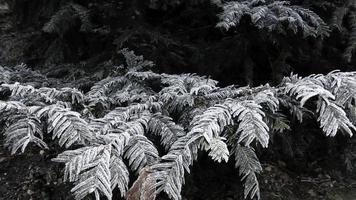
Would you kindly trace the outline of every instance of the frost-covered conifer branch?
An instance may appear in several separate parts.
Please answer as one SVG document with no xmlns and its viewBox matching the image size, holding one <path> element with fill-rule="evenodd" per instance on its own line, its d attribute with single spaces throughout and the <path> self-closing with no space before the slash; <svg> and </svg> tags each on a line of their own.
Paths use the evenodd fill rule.
<svg viewBox="0 0 356 200">
<path fill-rule="evenodd" d="M 267 0 L 265 1 L 230 1 L 222 4 L 223 12 L 219 15 L 220 21 L 216 26 L 228 30 L 239 25 L 240 21 L 244 16 L 248 16 L 250 19 L 252 24 L 258 28 L 277 33 L 286 34 L 291 31 L 295 34 L 301 32 L 304 37 L 313 36 L 311 37 L 328 36 L 330 31 L 326 23 L 316 14 L 312 11 L 298 6 L 291 6 L 288 1 L 273 1 Z"/>
<path fill-rule="evenodd" d="M 268 84 L 256 87 L 244 87 L 230 86 L 222 88 L 218 86 L 217 81 L 193 74 L 161 74 L 149 70 L 153 63 L 135 55 L 132 51 L 122 50 L 127 63 L 108 77 L 97 83 L 86 94 L 74 88 L 53 88 L 14 82 L 9 69 L 0 68 L 5 73 L 1 77 L 1 90 L 6 91 L 6 95 L 0 103 L 0 119 L 5 125 L 5 141 L 12 153 L 23 152 L 30 144 L 45 149 L 49 146 L 44 142 L 49 134 L 60 145 L 70 149 L 60 154 L 53 160 L 65 164 L 64 176 L 66 181 L 74 182 L 73 193 L 77 200 L 92 194 L 98 199 L 103 196 L 112 200 L 114 191 L 117 187 L 123 197 L 127 194 L 127 198 L 153 198 L 161 192 L 167 193 L 170 198 L 176 200 L 181 199 L 181 191 L 184 184 L 184 174 L 190 171 L 190 167 L 197 158 L 199 151 L 206 151 L 214 161 L 221 162 L 234 159 L 244 185 L 244 197 L 260 198 L 260 190 L 257 178 L 262 168 L 254 149 L 257 145 L 266 148 L 270 145 L 270 133 L 283 131 L 290 128 L 288 124 L 291 120 L 289 116 L 296 117 L 301 123 L 305 116 L 313 114 L 327 136 L 333 136 L 341 131 L 351 136 L 355 130 L 355 120 L 356 72 L 334 72 L 324 75 L 313 75 L 303 78 L 296 75 L 286 76 L 280 85 L 273 87 Z M 130 173 L 137 173 L 139 177 L 128 192 L 130 180 Z M 226 131 L 230 127 L 233 131 Z"/>
</svg>

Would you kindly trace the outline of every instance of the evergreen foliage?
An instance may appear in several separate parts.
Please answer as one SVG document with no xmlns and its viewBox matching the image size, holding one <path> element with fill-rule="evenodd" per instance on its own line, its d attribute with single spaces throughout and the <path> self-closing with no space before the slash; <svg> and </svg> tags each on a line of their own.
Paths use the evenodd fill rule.
<svg viewBox="0 0 356 200">
<path fill-rule="evenodd" d="M 295 34 L 301 32 L 304 37 L 312 36 L 313 37 L 321 36 L 321 37 L 329 35 L 329 28 L 327 25 L 317 14 L 310 10 L 299 6 L 290 5 L 288 1 L 255 0 L 253 1 L 233 1 L 222 4 L 223 11 L 219 16 L 220 22 L 216 25 L 227 30 L 238 25 L 244 16 L 248 16 L 250 19 L 252 24 L 258 28 L 266 30 L 269 32 L 273 32 L 287 35 L 286 34 L 290 31 Z"/>
<path fill-rule="evenodd" d="M 352 57 L 356 46 L 356 5 L 354 1 L 350 0 L 346 0 L 343 5 L 336 7 L 335 11 L 334 12 L 331 21 L 332 26 L 339 30 L 339 31 L 346 30 L 347 30 L 349 36 L 346 49 L 344 51 L 343 56 L 347 62 L 351 62 Z M 347 23 L 346 24 L 343 22 L 347 21 Z"/>
<path fill-rule="evenodd" d="M 182 199 L 181 195 L 185 172 L 190 172 L 190 167 L 198 157 L 198 152 L 205 151 L 214 161 L 223 162 L 234 159 L 244 185 L 244 196 L 260 199 L 260 187 L 257 179 L 262 168 L 254 149 L 260 147 L 267 148 L 270 143 L 270 136 L 272 131 L 282 132 L 288 128 L 289 119 L 283 114 L 283 109 L 290 109 L 292 116 L 302 121 L 305 113 L 312 113 L 326 136 L 334 136 L 340 132 L 351 137 L 356 129 L 354 117 L 356 90 L 356 73 L 335 71 L 325 75 L 312 75 L 303 78 L 293 74 L 286 78 L 277 86 L 264 85 L 256 87 L 239 87 L 235 86 L 219 87 L 217 81 L 194 74 L 185 74 L 177 75 L 156 73 L 150 70 L 152 62 L 144 60 L 142 56 L 137 56 L 131 51 L 124 49 L 119 52 L 125 57 L 126 64 L 116 68 L 108 77 L 96 83 L 89 91 L 84 93 L 75 88 L 52 88 L 29 82 L 25 79 L 16 80 L 17 75 L 23 73 L 37 74 L 20 67 L 13 69 L 2 67 L 0 91 L 5 95 L 0 104 L 0 119 L 5 125 L 5 143 L 13 154 L 18 152 L 23 153 L 30 144 L 45 149 L 50 138 L 67 149 L 52 160 L 64 164 L 64 181 L 75 182 L 72 191 L 77 200 L 93 194 L 98 200 L 102 195 L 109 199 L 113 198 L 113 190 L 117 188 L 122 196 L 131 199 L 154 199 L 162 190 L 172 199 L 177 200 Z M 136 182 L 130 187 L 130 173 L 138 175 Z M 234 131 L 225 131 L 229 128 Z"/>
<path fill-rule="evenodd" d="M 189 0 L 105 1 L 37 1 L 7 0 L 5 4 L 0 0 L 0 56 L 1 64 L 13 65 L 19 61 L 28 63 L 42 72 L 32 70 L 23 64 L 13 67 L 0 67 L 0 122 L 5 146 L 13 154 L 54 147 L 65 151 L 52 160 L 64 166 L 64 180 L 73 183 L 72 191 L 76 200 L 90 197 L 114 199 L 118 191 L 123 198 L 130 200 L 159 198 L 162 191 L 173 199 L 181 199 L 184 178 L 202 153 L 218 163 L 229 162 L 229 167 L 236 167 L 244 187 L 244 197 L 259 199 L 264 184 L 260 187 L 258 180 L 263 169 L 259 159 L 271 156 L 275 159 L 286 161 L 288 166 L 301 163 L 322 159 L 313 150 L 327 149 L 327 155 L 337 156 L 350 172 L 355 169 L 355 141 L 346 139 L 354 134 L 356 121 L 355 88 L 355 72 L 344 72 L 334 71 L 325 75 L 320 74 L 307 76 L 311 73 L 324 73 L 340 67 L 344 71 L 355 71 L 353 55 L 356 44 L 356 31 L 355 4 L 353 0 L 331 1 L 308 0 L 298 1 L 258 0 Z M 153 60 L 158 66 L 126 49 L 116 52 L 124 46 L 128 46 Z M 331 137 L 338 135 L 337 140 L 330 140 L 324 145 L 319 139 L 325 135 Z M 309 130 L 295 129 L 297 123 L 303 123 Z M 317 126 L 324 135 L 310 134 Z M 292 74 L 288 76 L 292 71 L 302 73 L 305 78 Z M 213 78 L 187 73 L 210 74 Z M 286 132 L 294 134 L 280 134 Z"/>
<path fill-rule="evenodd" d="M 62 36 L 69 31 L 78 26 L 80 27 L 79 30 L 84 32 L 89 31 L 93 29 L 93 24 L 91 23 L 90 14 L 89 10 L 83 6 L 73 3 L 69 3 L 66 5 L 61 7 L 51 18 L 43 27 L 43 31 L 49 33 L 55 33 L 61 36 Z"/>
</svg>

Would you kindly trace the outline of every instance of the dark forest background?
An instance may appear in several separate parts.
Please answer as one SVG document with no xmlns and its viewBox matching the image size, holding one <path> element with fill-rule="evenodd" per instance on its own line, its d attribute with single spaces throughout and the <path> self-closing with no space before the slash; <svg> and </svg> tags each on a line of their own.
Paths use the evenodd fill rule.
<svg viewBox="0 0 356 200">
<path fill-rule="evenodd" d="M 69 82 L 75 82 L 87 74 L 95 74 L 101 79 L 114 65 L 119 65 L 122 59 L 117 52 L 123 48 L 129 48 L 155 63 L 154 71 L 168 73 L 193 73 L 210 76 L 224 86 L 232 84 L 257 86 L 264 83 L 277 84 L 283 77 L 293 72 L 304 76 L 316 73 L 327 73 L 333 70 L 356 71 L 356 57 L 352 56 L 356 41 L 356 8 L 351 0 L 292 0 L 291 5 L 299 5 L 315 12 L 331 27 L 330 37 L 303 37 L 297 34 L 286 34 L 272 33 L 252 27 L 250 18 L 244 18 L 238 27 L 225 31 L 216 27 L 221 9 L 207 0 L 24 0 L 0 0 L 0 66 L 14 66 L 24 62 L 30 68 L 41 71 L 49 77 L 62 78 Z M 354 176 L 356 159 L 352 149 L 356 148 L 355 142 L 339 135 L 334 139 L 323 137 L 316 123 L 307 121 L 302 125 L 292 125 L 293 132 L 287 137 L 276 138 L 276 144 L 266 152 L 261 152 L 265 170 L 261 182 L 263 199 L 355 199 L 356 192 L 345 188 L 356 185 Z M 21 199 L 71 199 L 69 186 L 60 182 L 60 168 L 41 156 L 28 154 L 6 160 L 0 160 L 1 181 L 9 181 L 0 188 L 0 193 L 5 193 Z M 240 188 L 238 172 L 229 164 L 217 165 L 202 156 L 202 162 L 193 167 L 193 174 L 187 181 L 183 196 L 187 199 L 240 199 Z M 80 83 L 83 90 L 90 88 L 90 80 L 87 85 Z M 5 178 L 4 172 L 13 176 Z M 7 157 L 3 151 L 0 155 Z M 333 24 L 337 20 L 340 24 Z"/>
<path fill-rule="evenodd" d="M 292 0 L 291 4 L 300 5 L 315 12 L 327 22 L 332 22 L 333 18 L 341 18 L 341 27 L 331 25 L 332 30 L 329 37 L 304 38 L 300 35 L 271 33 L 256 28 L 250 25 L 250 18 L 243 19 L 240 25 L 236 28 L 227 32 L 215 27 L 218 21 L 217 15 L 222 11 L 208 0 L 179 0 L 169 1 L 161 0 L 99 1 L 29 0 L 2 1 L 0 28 L 1 33 L 0 44 L 0 60 L 2 65 L 14 65 L 22 62 L 33 68 L 48 68 L 61 65 L 72 65 L 69 68 L 89 70 L 100 68 L 111 62 L 115 64 L 117 51 L 125 47 L 132 49 L 154 62 L 158 71 L 172 73 L 192 72 L 200 74 L 210 75 L 224 84 L 254 85 L 279 80 L 281 75 L 289 75 L 291 71 L 303 75 L 308 75 L 312 73 L 324 73 L 336 69 L 347 71 L 352 70 L 356 59 L 344 55 L 349 43 L 349 38 L 353 33 L 352 29 L 354 25 L 351 17 L 341 15 L 337 16 L 337 11 L 343 8 L 349 8 L 350 1 Z M 276 74 L 271 71 L 278 65 L 283 66 Z M 350 16 L 355 8 L 350 7 Z"/>
</svg>

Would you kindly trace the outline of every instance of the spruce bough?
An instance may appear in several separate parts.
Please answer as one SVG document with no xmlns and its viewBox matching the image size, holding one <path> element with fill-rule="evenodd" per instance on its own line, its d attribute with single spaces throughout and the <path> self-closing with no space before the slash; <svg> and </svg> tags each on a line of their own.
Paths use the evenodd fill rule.
<svg viewBox="0 0 356 200">
<path fill-rule="evenodd" d="M 268 148 L 271 133 L 290 129 L 287 114 L 282 110 L 289 110 L 291 116 L 297 118 L 301 123 L 305 113 L 313 113 L 325 135 L 332 137 L 338 134 L 352 135 L 356 129 L 354 116 L 356 91 L 356 72 L 344 72 L 334 71 L 328 74 L 311 75 L 303 78 L 293 74 L 286 78 L 277 86 L 273 87 L 268 84 L 256 87 L 239 87 L 235 86 L 219 87 L 217 81 L 194 74 L 161 74 L 151 71 L 152 63 L 124 48 L 120 53 L 126 58 L 126 64 L 116 68 L 111 75 L 96 83 L 88 92 L 84 93 L 75 88 L 67 87 L 60 88 L 40 87 L 32 82 L 15 82 L 13 77 L 25 72 L 35 74 L 21 66 L 14 68 L 1 67 L 1 83 L 0 90 L 4 97 L 0 104 L 0 120 L 5 123 L 5 144 L 10 150 L 12 154 L 24 152 L 29 145 L 45 149 L 49 148 L 44 138 L 51 138 L 67 150 L 57 156 L 53 161 L 64 163 L 64 181 L 74 182 L 73 192 L 75 199 L 79 200 L 93 194 L 98 199 L 102 196 L 112 200 L 114 189 L 118 188 L 122 197 L 146 199 L 153 199 L 161 192 L 165 192 L 172 199 L 177 200 L 181 199 L 181 192 L 184 181 L 184 174 L 190 171 L 190 166 L 198 157 L 198 152 L 205 151 L 215 162 L 226 162 L 233 159 L 244 184 L 244 197 L 260 197 L 260 189 L 257 175 L 263 170 L 255 151 L 256 146 Z M 129 185 L 131 173 L 139 176 L 133 185 Z M 160 140 L 151 140 L 156 136 Z"/>
</svg>

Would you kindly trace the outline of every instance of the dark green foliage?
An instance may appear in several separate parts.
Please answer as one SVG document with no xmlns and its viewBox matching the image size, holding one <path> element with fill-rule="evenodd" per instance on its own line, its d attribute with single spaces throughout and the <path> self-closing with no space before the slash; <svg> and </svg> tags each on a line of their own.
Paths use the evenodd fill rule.
<svg viewBox="0 0 356 200">
<path fill-rule="evenodd" d="M 69 4 L 60 8 L 60 10 L 55 13 L 48 22 L 44 25 L 43 30 L 44 31 L 50 33 L 56 33 L 61 36 L 63 37 L 64 34 L 74 29 L 79 27 L 79 30 L 84 32 L 91 31 L 93 28 L 90 17 L 90 13 L 89 10 L 82 6 L 77 4 L 69 3 Z"/>
<path fill-rule="evenodd" d="M 22 45 L 25 52 L 23 61 L 38 66 L 43 64 L 47 66 L 69 63 L 91 68 L 98 66 L 104 66 L 111 61 L 114 65 L 117 58 L 111 53 L 126 46 L 139 51 L 157 63 L 157 68 L 164 72 L 195 72 L 212 74 L 216 80 L 228 76 L 221 82 L 224 84 L 232 84 L 236 80 L 240 84 L 257 84 L 269 81 L 279 82 L 283 76 L 287 75 L 293 70 L 306 72 L 306 65 L 308 72 L 319 72 L 318 68 L 309 66 L 325 66 L 325 72 L 336 66 L 340 66 L 341 52 L 330 52 L 339 49 L 332 44 L 323 45 L 325 39 L 328 34 L 328 28 L 324 21 L 330 21 L 331 16 L 318 15 L 326 12 L 331 13 L 334 7 L 343 5 L 339 3 L 311 2 L 305 1 L 297 3 L 293 1 L 289 3 L 280 1 L 254 1 L 250 4 L 245 1 L 230 1 L 224 2 L 204 0 L 200 1 L 105 1 L 101 2 L 91 1 L 87 2 L 77 1 L 65 2 L 60 0 L 49 3 L 39 3 L 35 5 L 18 0 L 13 6 L 14 16 L 27 14 L 22 10 L 31 5 L 37 11 L 35 15 L 31 13 L 22 17 L 32 21 L 31 26 L 38 30 L 31 40 L 30 45 Z M 224 24 L 224 14 L 229 5 L 246 5 L 247 10 L 241 12 L 241 21 L 237 19 L 234 23 L 240 25 L 227 32 L 223 32 L 214 26 Z M 336 35 L 334 41 L 342 41 L 341 35 Z M 262 72 L 270 75 L 264 77 L 255 72 Z M 303 36 L 318 37 L 304 40 Z M 274 30 L 269 34 L 265 34 L 264 30 Z M 49 36 L 41 30 L 50 33 L 56 33 Z M 226 15 L 225 21 L 233 16 Z"/>
<path fill-rule="evenodd" d="M 347 62 L 351 62 L 351 61 L 356 44 L 356 7 L 355 2 L 350 0 L 347 0 L 344 4 L 339 7 L 336 8 L 334 12 L 332 17 L 331 24 L 335 27 L 340 31 L 346 30 L 348 32 L 349 36 L 347 46 L 343 54 L 343 56 Z M 346 24 L 343 22 L 347 22 Z"/>
</svg>

